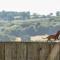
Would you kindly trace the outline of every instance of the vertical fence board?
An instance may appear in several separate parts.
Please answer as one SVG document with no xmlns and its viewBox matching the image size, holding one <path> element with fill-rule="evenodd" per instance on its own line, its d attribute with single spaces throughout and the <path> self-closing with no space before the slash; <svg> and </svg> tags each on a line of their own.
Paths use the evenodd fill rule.
<svg viewBox="0 0 60 60">
<path fill-rule="evenodd" d="M 24 43 L 17 43 L 17 60 L 26 60 L 26 44 Z"/>
<path fill-rule="evenodd" d="M 38 52 L 37 52 L 39 44 L 37 43 L 27 43 L 27 50 L 28 48 L 27 53 L 28 53 L 27 60 L 38 60 L 38 54 L 37 56 Z"/>
<path fill-rule="evenodd" d="M 60 43 L 58 41 L 59 47 L 59 52 L 58 52 L 56 57 L 55 60 L 60 60 Z"/>
<path fill-rule="evenodd" d="M 49 44 L 47 43 L 41 43 L 40 46 L 42 48 L 40 52 L 40 58 L 39 56 L 40 60 L 47 60 L 47 58 L 50 52 L 49 49 Z"/>
<path fill-rule="evenodd" d="M 59 52 L 55 58 L 55 60 L 60 60 L 59 54 Z"/>
<path fill-rule="evenodd" d="M 0 60 L 5 60 L 5 52 L 4 47 L 4 43 L 1 43 L 0 41 Z"/>
<path fill-rule="evenodd" d="M 56 56 L 59 55 L 59 49 L 60 51 L 59 46 L 59 44 L 55 44 L 53 48 L 52 48 L 47 60 L 56 60 L 56 58 L 59 60 L 59 57 Z"/>
<path fill-rule="evenodd" d="M 5 43 L 5 60 L 16 60 L 17 56 L 16 58 L 17 55 L 16 50 L 16 43 Z"/>
<path fill-rule="evenodd" d="M 58 41 L 59 50 L 56 56 L 55 60 L 60 60 L 60 45 Z"/>
</svg>

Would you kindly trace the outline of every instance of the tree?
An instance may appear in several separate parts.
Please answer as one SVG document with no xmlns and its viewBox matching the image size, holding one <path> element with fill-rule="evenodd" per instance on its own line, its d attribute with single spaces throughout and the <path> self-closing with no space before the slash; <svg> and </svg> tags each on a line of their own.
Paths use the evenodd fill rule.
<svg viewBox="0 0 60 60">
<path fill-rule="evenodd" d="M 54 14 L 52 13 L 48 14 L 51 16 Z"/>
<path fill-rule="evenodd" d="M 57 11 L 56 14 L 56 16 L 60 16 L 60 11 Z"/>
<path fill-rule="evenodd" d="M 33 13 L 33 18 L 36 18 L 34 19 L 39 18 L 39 15 L 35 13 Z"/>
<path fill-rule="evenodd" d="M 30 19 L 30 12 L 28 12 L 30 11 L 26 12 L 27 17 L 26 15 L 27 19 Z"/>
</svg>

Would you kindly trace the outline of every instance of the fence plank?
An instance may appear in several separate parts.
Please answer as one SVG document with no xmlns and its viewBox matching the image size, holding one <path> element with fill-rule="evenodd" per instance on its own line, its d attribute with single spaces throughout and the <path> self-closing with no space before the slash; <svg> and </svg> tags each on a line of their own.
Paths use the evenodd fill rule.
<svg viewBox="0 0 60 60">
<path fill-rule="evenodd" d="M 40 51 L 40 60 L 47 60 L 47 58 L 50 52 L 49 48 L 49 44 L 47 43 L 43 43 L 39 45 L 41 46 L 40 47 L 43 49 Z"/>
<path fill-rule="evenodd" d="M 38 56 L 37 53 L 38 55 L 37 49 L 38 51 L 38 44 L 36 43 L 28 43 L 27 46 L 27 50 L 28 48 L 27 53 L 27 60 L 38 60 Z"/>
<path fill-rule="evenodd" d="M 24 43 L 17 43 L 17 60 L 26 60 L 26 44 Z"/>
<path fill-rule="evenodd" d="M 16 49 L 16 43 L 5 43 L 5 60 L 16 60 L 17 56 L 16 58 L 17 55 L 15 54 L 17 54 Z"/>
<path fill-rule="evenodd" d="M 0 41 L 0 60 L 5 60 L 5 52 L 4 47 L 4 43 L 1 43 Z"/>
<path fill-rule="evenodd" d="M 60 60 L 60 43 L 58 41 L 58 45 L 59 49 L 58 47 L 59 50 L 55 58 L 55 60 Z"/>
<path fill-rule="evenodd" d="M 59 44 L 55 44 L 51 51 L 51 53 L 49 55 L 47 60 L 56 60 L 57 56 L 58 55 L 59 55 L 59 49 L 60 51 L 59 46 Z M 59 58 L 58 56 L 58 60 L 59 60 Z"/>
</svg>

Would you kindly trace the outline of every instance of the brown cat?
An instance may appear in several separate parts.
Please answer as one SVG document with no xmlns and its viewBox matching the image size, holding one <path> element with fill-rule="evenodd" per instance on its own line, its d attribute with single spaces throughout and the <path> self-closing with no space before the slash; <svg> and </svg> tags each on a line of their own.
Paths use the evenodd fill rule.
<svg viewBox="0 0 60 60">
<path fill-rule="evenodd" d="M 57 39 L 60 40 L 58 38 L 60 34 L 60 31 L 57 32 L 57 33 L 53 35 L 49 35 L 49 36 L 43 39 L 47 39 L 46 38 L 48 39 L 48 41 L 52 39 L 57 40 Z"/>
</svg>

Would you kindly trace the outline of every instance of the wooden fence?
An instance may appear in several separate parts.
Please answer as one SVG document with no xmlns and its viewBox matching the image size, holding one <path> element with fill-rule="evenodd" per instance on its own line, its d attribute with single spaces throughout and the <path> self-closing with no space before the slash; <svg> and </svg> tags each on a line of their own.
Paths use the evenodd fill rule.
<svg viewBox="0 0 60 60">
<path fill-rule="evenodd" d="M 54 43 L 56 42 L 51 43 L 47 42 L 49 43 L 39 42 L 0 42 L 0 60 L 59 60 L 60 54 L 60 43 Z"/>
</svg>

